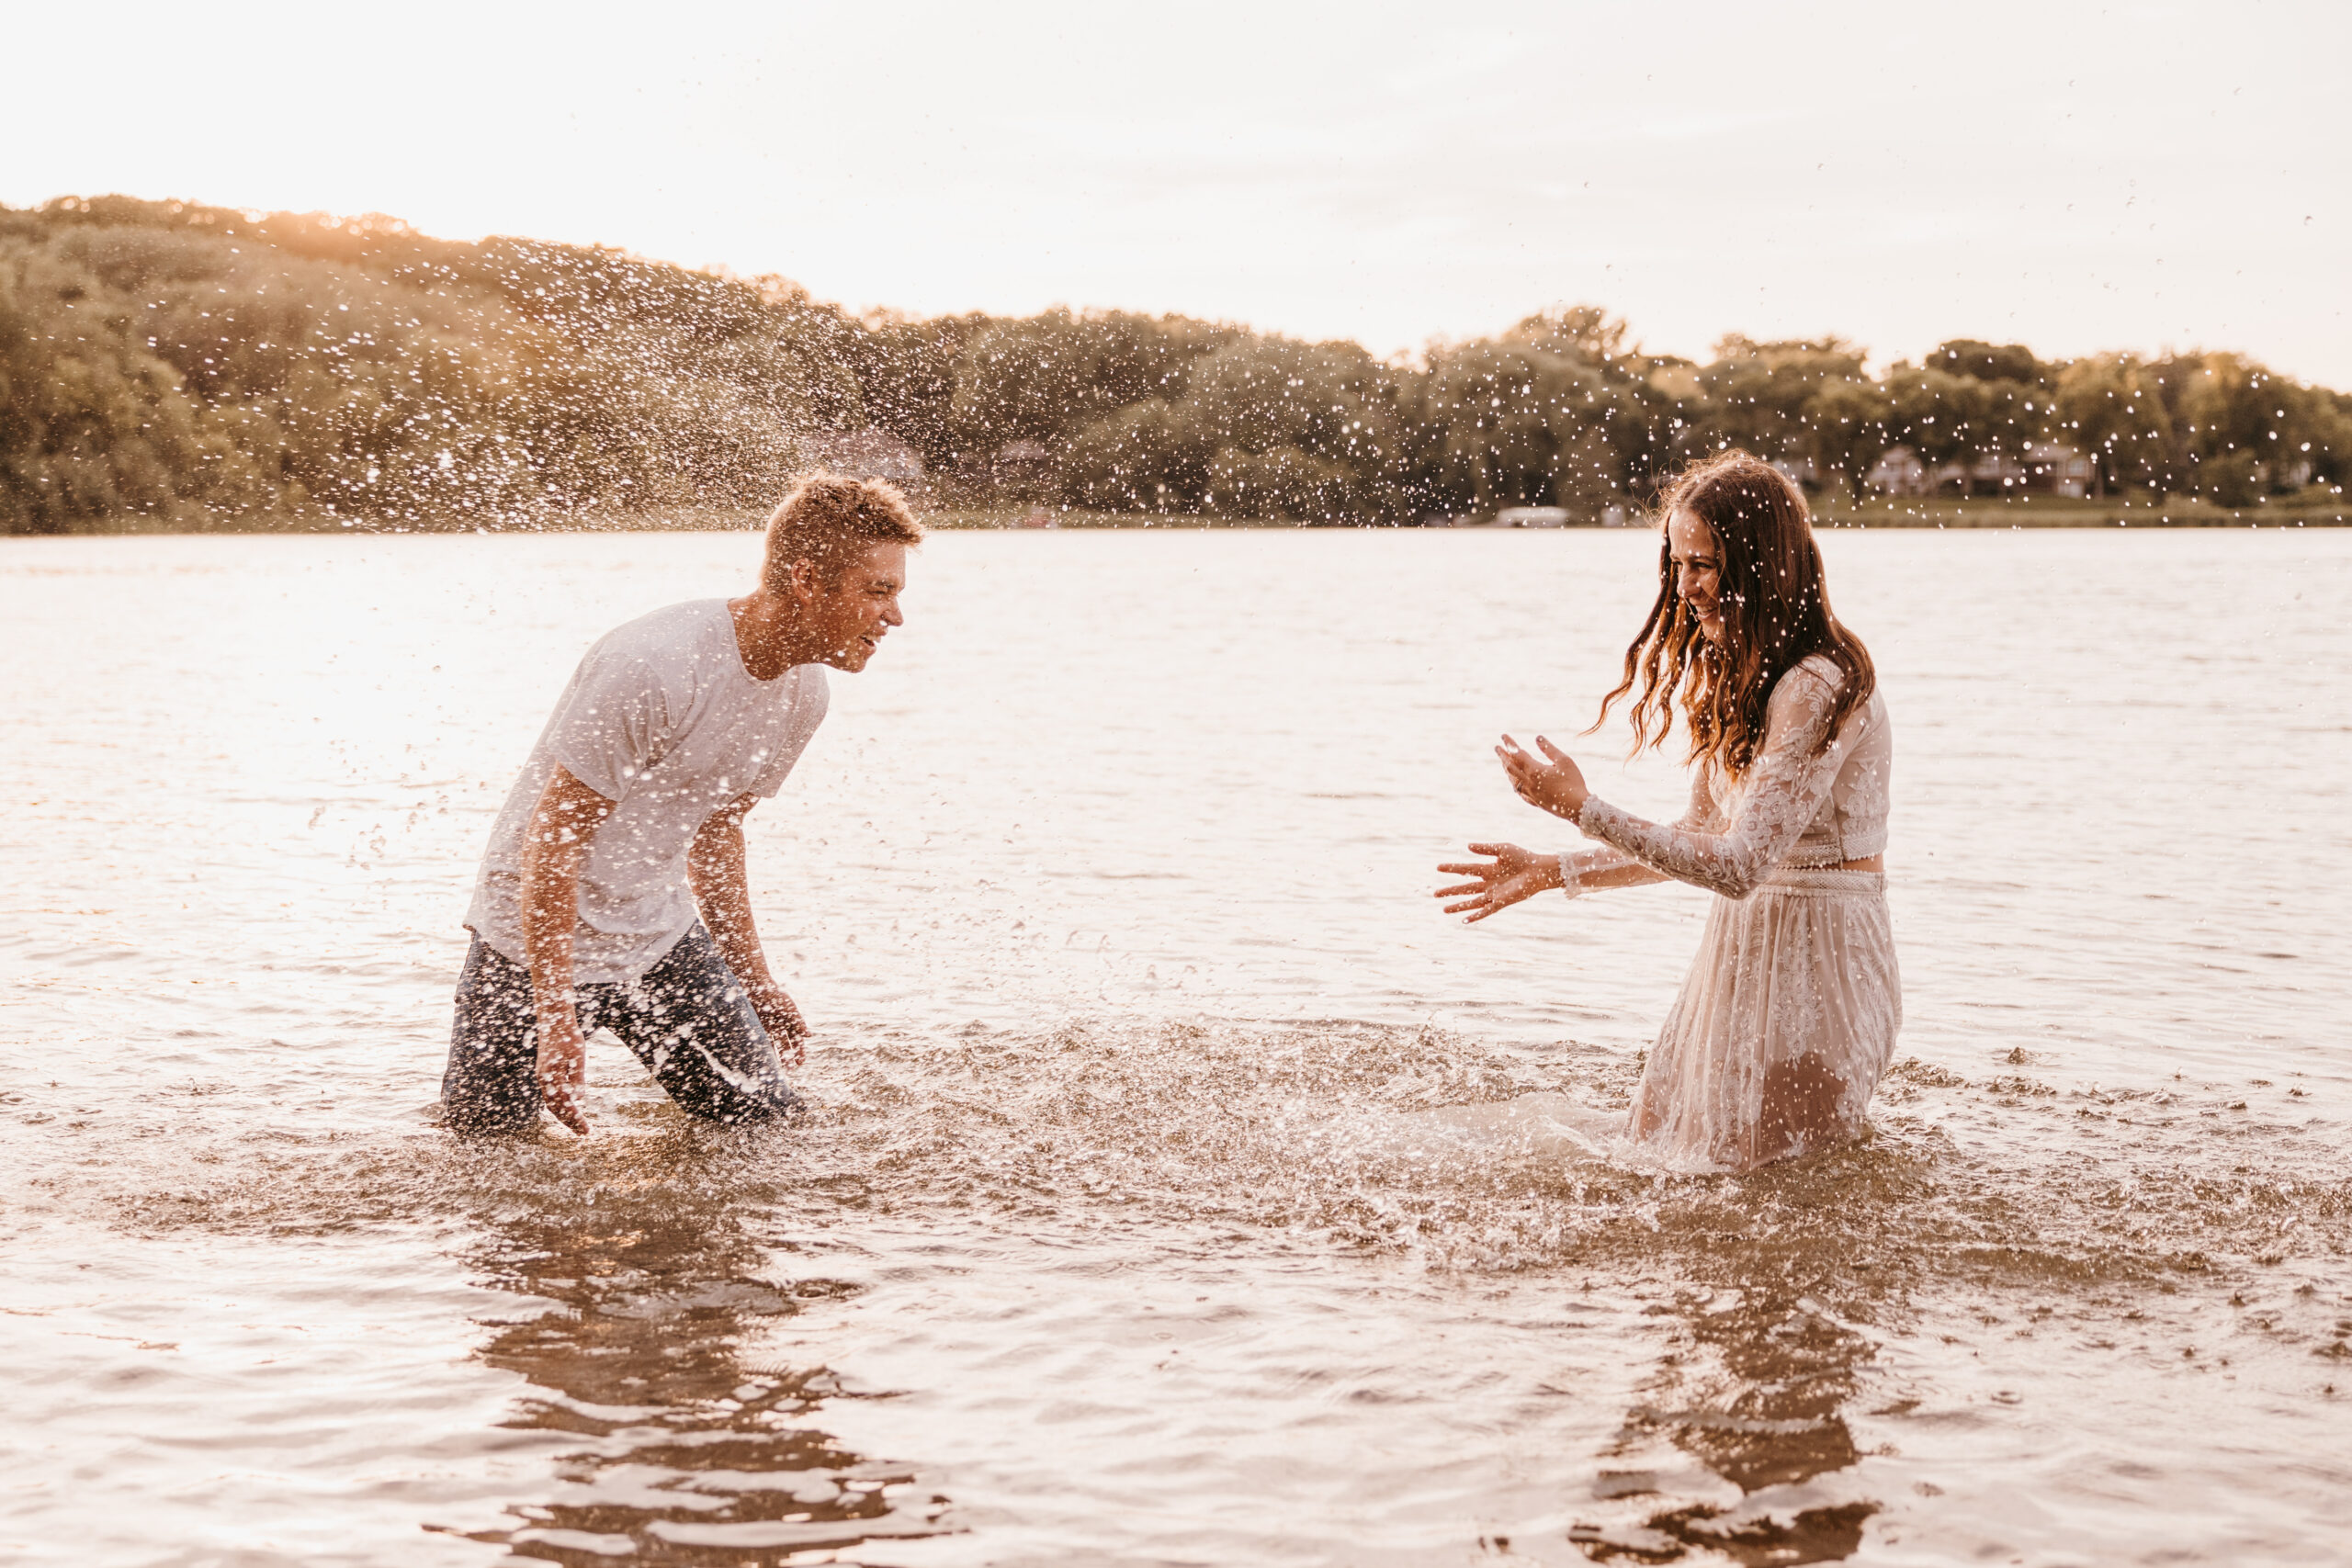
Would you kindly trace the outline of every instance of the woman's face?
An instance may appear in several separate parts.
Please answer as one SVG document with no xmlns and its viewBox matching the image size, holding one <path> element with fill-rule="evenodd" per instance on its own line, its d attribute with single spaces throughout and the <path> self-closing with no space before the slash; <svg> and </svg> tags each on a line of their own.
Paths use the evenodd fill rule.
<svg viewBox="0 0 2352 1568">
<path fill-rule="evenodd" d="M 1670 555 L 1675 573 L 1676 590 L 1689 606 L 1709 641 L 1722 643 L 1724 626 L 1719 601 L 1721 558 L 1718 544 L 1707 525 L 1686 508 L 1679 508 L 1668 517 L 1668 533 Z"/>
</svg>

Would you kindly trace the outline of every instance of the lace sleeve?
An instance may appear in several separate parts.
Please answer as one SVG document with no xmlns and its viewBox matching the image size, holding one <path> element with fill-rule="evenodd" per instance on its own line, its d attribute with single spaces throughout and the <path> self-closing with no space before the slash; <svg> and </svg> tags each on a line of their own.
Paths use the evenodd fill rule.
<svg viewBox="0 0 2352 1568">
<path fill-rule="evenodd" d="M 1766 734 L 1733 818 L 1719 832 L 1652 823 L 1589 795 L 1576 820 L 1580 829 L 1663 874 L 1737 898 L 1745 898 L 1803 834 L 1829 794 L 1843 761 L 1843 745 L 1833 744 L 1817 757 L 1815 750 L 1830 719 L 1834 689 L 1831 681 L 1803 665 L 1779 680 L 1768 705 Z"/>
<path fill-rule="evenodd" d="M 1590 890 L 1583 883 L 1588 875 L 1641 863 L 1635 857 L 1612 845 L 1601 844 L 1564 852 L 1558 855 L 1564 894 L 1572 899 Z M 1693 770 L 1689 808 L 1675 827 L 1685 829 L 1713 829 L 1720 827 L 1708 768 Z M 1667 880 L 1663 873 L 1653 873 L 1649 880 Z"/>
</svg>

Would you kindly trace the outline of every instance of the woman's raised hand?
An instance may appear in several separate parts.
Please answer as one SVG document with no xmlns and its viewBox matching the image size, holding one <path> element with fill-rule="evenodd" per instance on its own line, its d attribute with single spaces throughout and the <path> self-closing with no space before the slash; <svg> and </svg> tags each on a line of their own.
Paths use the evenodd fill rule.
<svg viewBox="0 0 2352 1568">
<path fill-rule="evenodd" d="M 1574 820 L 1589 793 L 1577 763 L 1540 735 L 1536 742 L 1547 761 L 1523 750 L 1510 736 L 1505 735 L 1496 750 L 1515 791 L 1527 802 L 1553 814 Z"/>
<path fill-rule="evenodd" d="M 1563 886 L 1556 856 L 1541 855 L 1509 843 L 1474 843 L 1467 846 L 1471 853 L 1494 857 L 1485 862 L 1442 863 L 1438 869 L 1444 874 L 1467 876 L 1473 880 L 1439 889 L 1434 896 L 1441 898 L 1458 897 L 1463 901 L 1445 906 L 1444 913 L 1467 912 L 1464 923 L 1474 923 L 1535 894 Z"/>
</svg>

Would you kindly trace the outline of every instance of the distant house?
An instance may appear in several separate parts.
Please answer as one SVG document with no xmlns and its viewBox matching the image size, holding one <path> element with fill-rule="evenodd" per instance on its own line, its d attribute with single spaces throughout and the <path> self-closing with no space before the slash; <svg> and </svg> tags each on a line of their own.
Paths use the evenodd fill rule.
<svg viewBox="0 0 2352 1568">
<path fill-rule="evenodd" d="M 1553 506 L 1513 506 L 1499 509 L 1495 515 L 1494 526 L 1507 528 L 1557 528 L 1566 525 L 1570 515 L 1566 509 Z"/>
<path fill-rule="evenodd" d="M 1045 486 L 1053 477 L 1054 455 L 1050 448 L 1035 439 L 1022 438 L 1006 443 L 996 449 L 989 461 L 989 479 L 997 485 L 1012 491 L 1034 491 Z"/>
<path fill-rule="evenodd" d="M 2020 456 L 1997 452 L 1982 455 L 1968 467 L 1966 493 L 1984 495 L 2008 493 L 2044 493 L 2080 499 L 2089 494 L 2095 472 L 2090 459 L 2074 447 L 2052 442 L 2030 445 Z"/>
<path fill-rule="evenodd" d="M 2025 488 L 2068 497 L 2082 498 L 2090 494 L 2096 477 L 2093 460 L 2078 450 L 2064 444 L 2049 443 L 2030 446 L 2025 455 Z"/>
<path fill-rule="evenodd" d="M 1865 485 L 1889 496 L 1916 497 L 1927 495 L 1930 488 L 1928 468 L 1917 453 L 1905 445 L 1888 447 L 1865 477 Z"/>
<path fill-rule="evenodd" d="M 920 455 L 908 443 L 880 429 L 871 428 L 854 432 L 802 432 L 798 438 L 803 463 L 856 479 L 880 479 L 906 490 L 921 489 L 926 476 Z"/>
<path fill-rule="evenodd" d="M 2078 498 L 2089 494 L 2096 474 L 2090 459 L 2075 448 L 2058 444 L 2035 444 L 2019 456 L 1997 451 L 1982 454 L 1968 462 L 1950 462 L 1929 468 L 1911 447 L 1898 446 L 1888 448 L 1864 478 L 1869 488 L 1889 496 L 1917 497 L 1932 494 L 1983 495 L 2026 492 L 2041 492 Z"/>
<path fill-rule="evenodd" d="M 2023 489 L 2030 473 L 2026 465 L 2007 453 L 1996 451 L 1982 454 L 1968 466 L 1964 493 L 1991 495 Z"/>
</svg>

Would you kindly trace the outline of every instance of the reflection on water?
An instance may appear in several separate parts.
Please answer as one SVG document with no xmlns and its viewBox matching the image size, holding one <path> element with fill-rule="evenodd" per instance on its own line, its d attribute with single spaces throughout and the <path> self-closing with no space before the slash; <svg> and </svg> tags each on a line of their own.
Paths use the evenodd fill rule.
<svg viewBox="0 0 2352 1568">
<path fill-rule="evenodd" d="M 929 1535 L 945 1499 L 920 1492 L 909 1469 L 848 1452 L 822 1429 L 818 1413 L 843 1392 L 826 1368 L 777 1366 L 743 1356 L 747 1341 L 807 1302 L 842 1296 L 853 1287 L 826 1279 L 772 1280 L 794 1254 L 750 1234 L 739 1194 L 709 1156 L 730 1136 L 690 1129 L 606 1140 L 587 1186 L 516 1187 L 519 1208 L 495 1216 L 466 1261 L 492 1283 L 548 1303 L 546 1310 L 486 1324 L 485 1362 L 523 1375 L 539 1392 L 521 1401 L 508 1428 L 576 1436 L 580 1444 L 557 1461 L 555 1491 L 511 1509 L 525 1524 L 510 1529 L 467 1532 L 472 1540 L 509 1545 L 517 1555 L 574 1564 L 630 1561 L 657 1564 L 768 1565 L 876 1539 Z M 665 1107 L 642 1106 L 653 1122 L 674 1119 Z"/>
<path fill-rule="evenodd" d="M 1718 1292 L 1685 1291 L 1669 1309 L 1679 1329 L 1607 1454 L 1593 1494 L 1618 1513 L 1639 1506 L 1639 1517 L 1609 1525 L 1578 1524 L 1568 1535 L 1592 1561 L 1670 1562 L 1692 1549 L 1723 1553 L 1747 1564 L 1802 1563 L 1842 1560 L 1860 1547 L 1864 1523 L 1880 1509 L 1873 1500 L 1792 1504 L 1787 1500 L 1804 1483 L 1853 1466 L 1862 1458 L 1844 1413 L 1873 1349 L 1870 1339 L 1783 1282 Z M 1737 1501 L 1679 1502 L 1671 1467 L 1655 1462 L 1663 1447 L 1670 1447 L 1738 1490 Z"/>
</svg>

